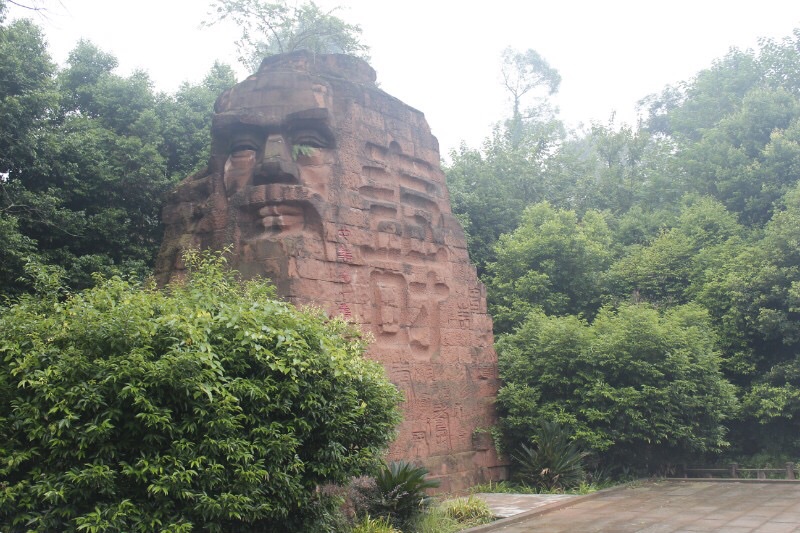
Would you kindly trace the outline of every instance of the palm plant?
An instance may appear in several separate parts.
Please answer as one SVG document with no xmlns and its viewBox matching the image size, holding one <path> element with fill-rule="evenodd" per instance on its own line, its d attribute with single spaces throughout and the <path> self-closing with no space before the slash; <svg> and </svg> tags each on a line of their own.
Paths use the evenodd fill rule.
<svg viewBox="0 0 800 533">
<path fill-rule="evenodd" d="M 425 492 L 429 489 L 437 487 L 441 483 L 437 480 L 426 479 L 428 472 L 426 468 L 418 467 L 404 461 L 386 463 L 375 477 L 377 492 L 376 497 L 373 501 L 371 511 L 378 516 L 385 516 L 394 526 L 401 526 L 407 523 L 417 514 L 430 505 L 432 498 Z"/>
<path fill-rule="evenodd" d="M 544 489 L 549 491 L 570 488 L 578 485 L 584 478 L 583 460 L 589 454 L 581 450 L 571 438 L 570 433 L 558 423 L 542 420 L 532 439 L 533 446 L 523 445 L 511 456 L 517 466 L 516 476 L 522 483 Z"/>
</svg>

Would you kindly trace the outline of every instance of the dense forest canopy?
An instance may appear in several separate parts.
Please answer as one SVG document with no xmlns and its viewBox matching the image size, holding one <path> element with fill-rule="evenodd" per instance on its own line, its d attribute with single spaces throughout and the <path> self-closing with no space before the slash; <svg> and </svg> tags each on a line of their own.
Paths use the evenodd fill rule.
<svg viewBox="0 0 800 533">
<path fill-rule="evenodd" d="M 137 71 L 125 77 L 116 73 L 117 59 L 86 40 L 76 44 L 63 68 L 57 68 L 48 54 L 42 33 L 30 20 L 17 20 L 0 25 L 0 122 L 0 242 L 4 259 L 0 263 L 1 294 L 14 295 L 30 287 L 23 281 L 25 263 L 34 262 L 52 265 L 64 270 L 68 284 L 75 290 L 91 285 L 91 273 L 116 268 L 140 276 L 149 274 L 162 234 L 159 218 L 164 195 L 175 183 L 205 163 L 210 141 L 209 125 L 213 104 L 219 93 L 235 82 L 231 68 L 218 64 L 211 66 L 204 81 L 196 85 L 184 84 L 175 94 L 156 93 L 146 72 Z"/>
<path fill-rule="evenodd" d="M 781 41 L 763 40 L 758 50 L 733 50 L 693 78 L 641 100 L 642 120 L 636 125 L 594 124 L 586 131 L 567 133 L 555 117 L 533 112 L 524 118 L 516 102 L 511 114 L 478 149 L 463 146 L 452 153 L 446 169 L 454 210 L 465 223 L 471 255 L 487 285 L 505 387 L 499 399 L 512 442 L 532 433 L 539 418 L 555 419 L 573 428 L 580 441 L 597 451 L 647 463 L 725 450 L 731 454 L 769 453 L 794 458 L 800 451 L 800 111 L 800 30 Z M 628 410 L 657 404 L 662 412 L 691 412 L 696 401 L 703 405 L 704 427 L 687 430 L 687 422 Z M 618 377 L 613 368 L 630 358 L 632 376 L 640 364 L 655 365 L 654 376 L 669 376 L 668 383 Z M 684 346 L 677 339 L 689 336 L 688 326 L 704 333 L 694 339 L 715 339 L 712 344 Z M 675 316 L 687 316 L 689 308 L 694 315 L 682 331 Z M 662 361 L 647 361 L 648 353 L 661 355 Z M 715 390 L 715 401 L 704 395 Z"/>
<path fill-rule="evenodd" d="M 479 149 L 464 145 L 452 152 L 445 167 L 454 210 L 467 231 L 470 254 L 487 286 L 506 386 L 499 400 L 510 439 L 529 434 L 543 417 L 571 426 L 585 446 L 616 461 L 635 456 L 642 464 L 713 452 L 800 455 L 800 73 L 800 29 L 782 41 L 764 40 L 757 50 L 732 50 L 696 76 L 641 100 L 642 119 L 637 125 L 595 124 L 578 132 L 568 130 L 547 102 L 561 81 L 556 67 L 534 52 L 506 51 L 498 63 L 512 104 L 507 119 L 500 121 Z M 204 81 L 169 94 L 156 92 L 146 72 L 118 75 L 116 58 L 87 41 L 77 43 L 63 68 L 53 63 L 40 30 L 29 20 L 6 21 L 0 5 L 0 295 L 13 297 L 33 289 L 26 272 L 42 268 L 60 271 L 72 291 L 93 285 L 93 272 L 148 276 L 161 238 L 160 209 L 167 190 L 206 163 L 213 101 L 235 81 L 229 66 L 212 65 Z M 646 400 L 665 413 L 695 413 L 691 418 L 643 413 L 633 407 Z M 617 379 L 618 361 L 637 365 L 639 380 Z"/>
</svg>

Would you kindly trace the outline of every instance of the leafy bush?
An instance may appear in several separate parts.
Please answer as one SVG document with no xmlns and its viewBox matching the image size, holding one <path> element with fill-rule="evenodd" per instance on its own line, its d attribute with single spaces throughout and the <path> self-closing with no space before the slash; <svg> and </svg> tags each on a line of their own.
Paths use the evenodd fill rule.
<svg viewBox="0 0 800 533">
<path fill-rule="evenodd" d="M 534 446 L 528 446 L 523 443 L 517 451 L 511 456 L 517 467 L 516 477 L 521 481 L 530 486 L 542 488 L 549 491 L 567 489 L 577 486 L 584 480 L 585 474 L 582 460 L 589 454 L 580 450 L 567 430 L 557 423 L 548 421 L 542 421 L 533 438 Z"/>
<path fill-rule="evenodd" d="M 724 421 L 736 415 L 738 409 L 733 387 L 721 374 L 715 336 L 706 311 L 695 305 L 677 306 L 662 313 L 647 305 L 625 305 L 616 310 L 604 307 L 591 325 L 576 317 L 549 317 L 540 312 L 531 313 L 520 329 L 498 341 L 500 373 L 505 383 L 497 398 L 503 413 L 502 422 L 511 450 L 526 442 L 542 418 L 573 427 L 578 442 L 607 464 L 655 467 L 664 462 L 677 462 L 687 457 L 720 451 L 726 447 Z"/>
<path fill-rule="evenodd" d="M 356 489 L 361 491 L 366 501 L 369 515 L 385 517 L 396 527 L 402 528 L 416 515 L 428 507 L 432 502 L 431 497 L 426 494 L 426 490 L 440 486 L 439 480 L 426 480 L 428 470 L 422 467 L 417 467 L 404 461 L 398 461 L 383 465 L 374 478 L 374 485 L 367 483 L 360 484 Z"/>
<path fill-rule="evenodd" d="M 314 310 L 300 310 L 274 299 L 274 289 L 263 281 L 240 283 L 224 269 L 222 257 L 196 254 L 185 258 L 191 269 L 186 282 L 160 291 L 112 277 L 90 290 L 60 299 L 55 291 L 21 299 L 0 316 L 0 530 L 65 531 L 278 531 L 299 530 L 314 498 L 314 488 L 327 481 L 342 482 L 373 467 L 394 433 L 400 396 L 377 363 L 362 358 L 366 343 L 352 326 Z"/>
<path fill-rule="evenodd" d="M 376 502 L 380 500 L 380 495 L 374 477 L 367 475 L 352 478 L 345 488 L 345 501 L 343 507 L 344 513 L 353 520 L 376 513 L 374 513 Z"/>
<path fill-rule="evenodd" d="M 329 483 L 317 488 L 310 503 L 291 525 L 291 531 L 321 533 L 339 533 L 350 531 L 352 524 L 351 517 L 345 512 L 346 496 L 347 488 L 342 486 Z"/>
</svg>

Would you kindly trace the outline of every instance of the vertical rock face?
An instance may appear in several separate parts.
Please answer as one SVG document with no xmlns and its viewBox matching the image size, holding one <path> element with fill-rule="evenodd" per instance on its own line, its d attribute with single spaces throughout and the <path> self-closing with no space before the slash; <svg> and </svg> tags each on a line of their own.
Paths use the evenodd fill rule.
<svg viewBox="0 0 800 533">
<path fill-rule="evenodd" d="M 485 292 L 469 262 L 463 231 L 451 211 L 436 139 L 432 135 L 423 114 L 376 88 L 374 70 L 361 60 L 341 55 L 316 56 L 300 52 L 266 58 L 257 73 L 219 96 L 212 128 L 212 151 L 208 169 L 184 180 L 172 195 L 164 212 L 166 232 L 156 269 L 161 284 L 182 274 L 181 250 L 192 247 L 221 249 L 232 246 L 230 264 L 245 276 L 270 276 L 282 296 L 297 304 L 314 304 L 358 323 L 375 338 L 368 355 L 384 364 L 391 380 L 405 393 L 404 420 L 388 457 L 421 463 L 443 482 L 442 490 L 456 490 L 500 475 L 493 446 L 479 430 L 495 424 L 494 401 L 498 383 L 491 319 L 487 314 Z"/>
</svg>

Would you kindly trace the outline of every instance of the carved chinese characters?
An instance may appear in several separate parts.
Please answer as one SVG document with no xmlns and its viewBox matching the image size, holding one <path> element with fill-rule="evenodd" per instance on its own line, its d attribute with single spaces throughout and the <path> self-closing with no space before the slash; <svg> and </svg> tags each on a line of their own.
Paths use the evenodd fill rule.
<svg viewBox="0 0 800 533">
<path fill-rule="evenodd" d="M 181 182 L 164 211 L 166 233 L 156 268 L 161 283 L 181 274 L 180 252 L 187 247 L 232 248 L 230 264 L 246 276 L 269 276 L 281 295 L 298 304 L 311 303 L 358 323 L 376 338 L 368 355 L 384 363 L 391 380 L 405 393 L 404 420 L 388 455 L 421 463 L 443 481 L 442 490 L 454 490 L 499 476 L 496 453 L 490 447 L 474 445 L 475 430 L 495 424 L 493 402 L 498 386 L 496 361 L 484 290 L 468 260 L 463 232 L 451 213 L 443 174 L 439 167 L 438 145 L 422 114 L 376 88 L 374 71 L 363 61 L 346 56 L 315 56 L 302 52 L 266 58 L 257 73 L 224 93 L 217 101 L 212 129 L 212 152 L 208 169 Z"/>
</svg>

